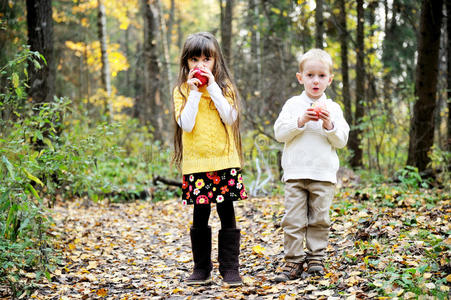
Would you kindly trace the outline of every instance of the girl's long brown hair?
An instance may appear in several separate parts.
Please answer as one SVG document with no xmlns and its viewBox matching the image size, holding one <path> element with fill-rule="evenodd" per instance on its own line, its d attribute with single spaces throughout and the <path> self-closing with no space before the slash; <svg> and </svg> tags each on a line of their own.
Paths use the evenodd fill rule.
<svg viewBox="0 0 451 300">
<path fill-rule="evenodd" d="M 183 110 L 187 100 L 187 96 L 181 87 L 187 80 L 189 71 L 188 60 L 193 57 L 199 57 L 203 55 L 214 58 L 215 62 L 212 72 L 218 85 L 221 89 L 224 96 L 232 98 L 234 102 L 233 106 L 237 110 L 238 114 L 236 121 L 231 125 L 233 136 L 242 166 L 243 164 L 243 157 L 240 130 L 240 105 L 239 96 L 229 71 L 223 57 L 221 49 L 215 37 L 210 32 L 199 32 L 188 36 L 183 47 L 180 59 L 180 68 L 176 87 L 182 96 L 184 100 L 179 113 Z M 180 168 L 183 157 L 182 131 L 175 118 L 175 111 L 173 102 L 173 117 L 175 126 L 174 141 L 174 150 L 173 163 Z M 227 133 L 227 129 L 223 122 L 224 127 Z"/>
</svg>

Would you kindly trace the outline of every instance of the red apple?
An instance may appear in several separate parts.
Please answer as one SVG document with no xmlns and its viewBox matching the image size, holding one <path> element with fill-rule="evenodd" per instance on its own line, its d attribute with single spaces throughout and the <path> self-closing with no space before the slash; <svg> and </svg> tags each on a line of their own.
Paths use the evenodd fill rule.
<svg viewBox="0 0 451 300">
<path fill-rule="evenodd" d="M 315 106 L 313 109 L 315 112 L 318 118 L 319 118 L 320 112 L 321 114 L 322 108 L 319 106 Z"/>
<path fill-rule="evenodd" d="M 312 106 L 313 112 L 314 110 L 316 114 L 319 119 L 319 116 L 322 111 L 322 109 L 326 109 L 326 107 L 324 103 L 312 103 L 312 104 L 311 108 Z"/>
<path fill-rule="evenodd" d="M 208 77 L 201 75 L 202 70 L 196 67 L 196 68 L 193 69 L 197 72 L 194 73 L 194 77 L 200 80 L 201 82 L 201 84 L 197 87 L 200 87 L 206 85 L 208 82 Z"/>
</svg>

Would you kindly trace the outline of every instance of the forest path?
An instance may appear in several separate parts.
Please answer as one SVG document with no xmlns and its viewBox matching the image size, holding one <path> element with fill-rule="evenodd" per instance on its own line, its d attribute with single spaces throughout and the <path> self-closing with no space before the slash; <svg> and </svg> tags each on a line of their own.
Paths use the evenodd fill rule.
<svg viewBox="0 0 451 300">
<path fill-rule="evenodd" d="M 365 206 L 348 194 L 343 194 L 350 197 L 334 204 L 331 215 L 333 222 L 328 250 L 327 268 L 328 272 L 325 277 L 300 279 L 286 283 L 277 284 L 271 281 L 277 268 L 282 263 L 283 235 L 279 224 L 283 214 L 283 198 L 256 198 L 235 203 L 236 213 L 242 232 L 240 262 L 244 285 L 237 288 L 223 287 L 218 273 L 217 254 L 217 232 L 220 226 L 216 211 L 212 209 L 211 223 L 213 234 L 213 283 L 208 286 L 188 286 L 182 281 L 188 276 L 192 266 L 189 230 L 193 207 L 184 207 L 176 200 L 154 203 L 148 202 L 95 204 L 85 207 L 79 201 L 55 207 L 53 216 L 56 224 L 52 232 L 59 236 L 62 261 L 59 268 L 53 272 L 52 282 L 43 284 L 33 293 L 33 298 L 44 299 L 204 299 L 208 298 L 225 299 L 311 299 L 371 298 L 380 295 L 386 268 L 390 265 L 402 267 L 415 268 L 423 263 L 426 253 L 416 239 L 399 238 L 405 227 L 403 220 L 417 219 L 417 227 L 413 229 L 418 233 L 419 227 L 442 226 L 434 230 L 444 230 L 450 224 L 442 217 L 446 210 L 437 217 L 440 210 L 424 210 L 418 218 L 413 210 L 402 208 L 384 208 Z M 400 287 L 395 292 L 407 296 L 412 293 Z M 434 223 L 429 225 L 430 217 L 434 217 Z"/>
</svg>

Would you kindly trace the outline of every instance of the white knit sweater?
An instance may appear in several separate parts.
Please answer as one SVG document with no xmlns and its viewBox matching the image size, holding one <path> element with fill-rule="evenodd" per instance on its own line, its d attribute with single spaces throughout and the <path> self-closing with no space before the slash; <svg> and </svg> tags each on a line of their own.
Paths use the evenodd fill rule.
<svg viewBox="0 0 451 300">
<path fill-rule="evenodd" d="M 282 158 L 282 165 L 284 172 L 282 180 L 286 181 L 290 179 L 309 179 L 337 183 L 336 173 L 339 167 L 339 160 L 335 150 L 338 148 L 343 148 L 347 143 L 349 131 L 349 126 L 343 116 L 343 112 L 338 104 L 329 99 L 324 95 L 318 100 L 311 100 L 304 91 L 300 96 L 291 97 L 285 104 L 274 126 L 275 136 L 278 141 L 285 143 Z M 309 108 L 314 101 L 321 101 L 325 103 L 327 109 L 330 113 L 331 119 L 334 126 L 333 130 L 325 130 L 322 126 L 323 120 L 307 122 L 302 128 L 298 128 L 298 118 L 302 116 L 307 108 Z"/>
</svg>

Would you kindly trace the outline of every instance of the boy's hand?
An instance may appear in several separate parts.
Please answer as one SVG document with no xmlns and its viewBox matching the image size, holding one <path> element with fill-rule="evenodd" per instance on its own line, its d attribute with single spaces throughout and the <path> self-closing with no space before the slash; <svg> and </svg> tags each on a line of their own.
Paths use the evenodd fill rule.
<svg viewBox="0 0 451 300">
<path fill-rule="evenodd" d="M 312 121 L 318 121 L 319 119 L 317 115 L 317 114 L 312 107 L 310 107 L 305 111 L 304 115 L 298 118 L 298 127 L 300 128 L 304 126 L 307 122 Z"/>
<path fill-rule="evenodd" d="M 319 114 L 319 119 L 323 120 L 323 128 L 327 130 L 331 130 L 335 127 L 334 126 L 330 118 L 330 114 L 328 110 L 323 108 Z"/>
</svg>

